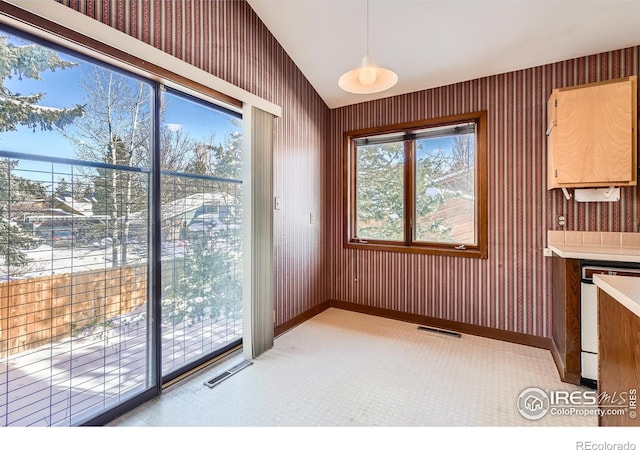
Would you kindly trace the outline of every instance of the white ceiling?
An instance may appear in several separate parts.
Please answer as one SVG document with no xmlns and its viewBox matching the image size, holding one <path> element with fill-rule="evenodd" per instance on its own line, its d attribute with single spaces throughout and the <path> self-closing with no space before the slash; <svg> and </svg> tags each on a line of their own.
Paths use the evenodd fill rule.
<svg viewBox="0 0 640 450">
<path fill-rule="evenodd" d="M 370 53 L 373 63 L 395 71 L 399 77 L 398 84 L 389 91 L 367 95 L 350 94 L 340 90 L 336 81 L 345 72 L 359 66 L 366 50 L 366 0 L 247 0 L 251 6 L 330 108 L 406 93 L 562 60 L 640 44 L 640 0 L 369 0 Z"/>
</svg>

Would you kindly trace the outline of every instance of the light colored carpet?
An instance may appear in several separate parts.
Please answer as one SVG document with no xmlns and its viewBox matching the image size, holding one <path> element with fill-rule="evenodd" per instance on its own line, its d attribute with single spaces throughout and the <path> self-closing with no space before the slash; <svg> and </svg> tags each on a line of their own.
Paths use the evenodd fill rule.
<svg viewBox="0 0 640 450">
<path fill-rule="evenodd" d="M 166 390 L 163 395 L 112 422 L 111 426 L 178 426 L 255 427 L 302 426 L 306 427 L 447 426 L 597 426 L 597 418 L 573 415 L 555 416 L 548 414 L 537 422 L 522 418 L 516 407 L 518 395 L 526 388 L 537 387 L 546 390 L 586 390 L 561 382 L 549 351 L 468 335 L 458 338 L 417 330 L 417 325 L 331 308 L 276 339 L 274 348 L 254 360 L 253 364 L 211 389 L 202 383 L 242 360 L 239 356 L 197 373 Z"/>
</svg>

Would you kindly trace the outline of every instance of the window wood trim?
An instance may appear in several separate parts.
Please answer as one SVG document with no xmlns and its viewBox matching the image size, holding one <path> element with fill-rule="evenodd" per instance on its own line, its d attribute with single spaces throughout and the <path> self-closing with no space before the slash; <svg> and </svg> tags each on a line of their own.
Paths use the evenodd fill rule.
<svg viewBox="0 0 640 450">
<path fill-rule="evenodd" d="M 282 117 L 282 107 L 172 55 L 75 10 L 55 1 L 42 1 L 22 2 L 18 0 L 0 0 L 0 23 L 63 47 L 70 49 L 154 81 L 184 92 L 207 101 L 240 113 L 245 104 L 254 106 L 278 117 Z"/>
<path fill-rule="evenodd" d="M 487 111 L 476 112 L 393 125 L 343 132 L 343 225 L 344 247 L 352 249 L 452 256 L 487 259 L 488 255 L 487 166 Z M 405 204 L 405 242 L 377 240 L 371 242 L 363 240 L 359 241 L 352 238 L 355 234 L 356 177 L 354 173 L 356 166 L 356 156 L 355 147 L 352 142 L 355 139 L 378 134 L 401 132 L 408 132 L 417 129 L 452 125 L 465 122 L 476 122 L 476 136 L 475 189 L 476 201 L 475 208 L 477 243 L 464 249 L 455 248 L 459 243 L 414 242 L 415 231 L 414 176 L 412 153 L 408 151 L 408 141 L 405 141 L 405 164 L 404 168 L 405 180 L 404 200 Z"/>
<path fill-rule="evenodd" d="M 152 78 L 169 81 L 201 93 L 226 104 L 238 108 L 242 108 L 242 102 L 232 97 L 151 62 L 142 59 L 110 45 L 66 27 L 44 17 L 35 14 L 5 2 L 0 2 L 0 13 L 21 23 L 44 31 L 51 35 L 62 39 L 84 49 L 84 53 L 89 52 L 88 56 L 95 57 L 97 53 L 127 65 L 126 69 L 135 68 L 152 76 Z M 112 65 L 115 61 L 109 61 Z"/>
</svg>

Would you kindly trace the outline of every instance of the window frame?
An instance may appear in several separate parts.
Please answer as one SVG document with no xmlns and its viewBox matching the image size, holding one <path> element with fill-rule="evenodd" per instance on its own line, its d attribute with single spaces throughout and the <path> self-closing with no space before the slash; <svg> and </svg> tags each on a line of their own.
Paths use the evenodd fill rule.
<svg viewBox="0 0 640 450">
<path fill-rule="evenodd" d="M 413 253 L 488 259 L 487 184 L 487 111 L 481 111 L 405 123 L 343 132 L 344 159 L 343 190 L 344 247 L 351 249 L 373 250 L 393 252 Z M 412 140 L 404 139 L 404 185 L 404 241 L 378 240 L 363 240 L 356 237 L 357 191 L 356 185 L 357 175 L 357 154 L 355 140 L 364 138 L 393 133 L 410 133 L 431 128 L 461 124 L 471 122 L 476 123 L 475 144 L 475 230 L 477 237 L 475 245 L 456 243 L 443 243 L 419 241 L 415 240 L 415 231 L 412 226 L 415 215 L 415 147 Z"/>
<path fill-rule="evenodd" d="M 162 244 L 160 190 L 161 175 L 173 173 L 161 169 L 159 162 L 161 147 L 160 131 L 162 95 L 169 92 L 237 118 L 244 119 L 244 109 L 241 101 L 173 72 L 133 56 L 124 59 L 117 57 L 125 52 L 90 38 L 86 39 L 86 45 L 79 45 L 74 39 L 81 34 L 38 16 L 31 20 L 32 14 L 19 10 L 19 17 L 10 16 L 5 22 L 6 9 L 13 11 L 15 6 L 0 2 L 0 31 L 74 58 L 131 78 L 150 86 L 151 143 L 152 155 L 147 167 L 123 166 L 99 162 L 83 161 L 87 166 L 123 170 L 134 173 L 148 173 L 152 179 L 146 190 L 149 194 L 147 212 L 148 219 L 147 242 L 147 297 L 145 303 L 148 318 L 145 331 L 147 335 L 144 387 L 134 393 L 126 392 L 115 402 L 94 411 L 91 405 L 84 411 L 85 415 L 71 425 L 102 425 L 150 399 L 158 396 L 166 387 L 203 364 L 213 361 L 242 346 L 242 339 L 236 339 L 197 359 L 188 361 L 178 370 L 165 374 L 162 369 L 162 347 L 161 310 L 162 292 L 160 288 L 162 279 L 160 251 Z M 0 158 L 30 157 L 58 164 L 73 165 L 78 160 L 45 155 L 5 151 L 0 151 Z M 241 180 L 219 178 L 220 181 L 236 182 L 242 184 Z M 152 69 L 158 68 L 166 78 L 160 77 Z M 24 22 L 24 26 L 13 22 L 15 19 Z M 39 25 L 42 32 L 34 27 Z M 183 79 L 190 82 L 179 83 Z M 201 178 L 197 175 L 189 178 Z"/>
</svg>

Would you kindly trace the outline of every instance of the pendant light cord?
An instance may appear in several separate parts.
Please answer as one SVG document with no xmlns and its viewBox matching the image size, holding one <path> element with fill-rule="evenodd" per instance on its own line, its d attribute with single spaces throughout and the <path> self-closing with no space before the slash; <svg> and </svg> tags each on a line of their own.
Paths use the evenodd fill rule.
<svg viewBox="0 0 640 450">
<path fill-rule="evenodd" d="M 366 0 L 366 56 L 369 56 L 369 0 Z"/>
</svg>

